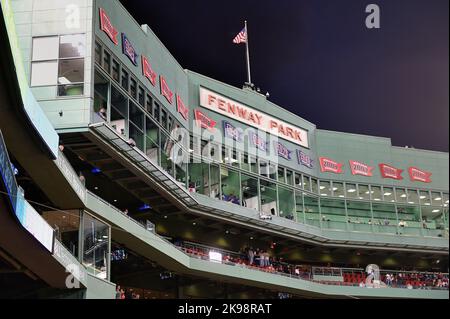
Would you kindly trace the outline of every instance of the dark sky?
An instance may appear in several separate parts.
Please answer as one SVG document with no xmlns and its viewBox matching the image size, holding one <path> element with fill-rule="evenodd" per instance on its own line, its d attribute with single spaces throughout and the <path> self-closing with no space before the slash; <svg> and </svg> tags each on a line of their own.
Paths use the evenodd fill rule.
<svg viewBox="0 0 450 319">
<path fill-rule="evenodd" d="M 270 100 L 315 124 L 322 129 L 387 137 L 391 137 L 394 145 L 444 151 L 449 151 L 449 0 L 443 0 L 213 0 L 169 0 L 159 1 L 121 0 L 138 22 L 148 24 L 183 67 L 241 88 L 246 78 L 245 59 L 245 45 L 236 46 L 231 41 L 243 27 L 243 20 L 248 19 L 253 83 L 272 94 Z M 378 4 L 381 10 L 381 29 L 367 29 L 365 7 L 371 3 Z"/>
</svg>

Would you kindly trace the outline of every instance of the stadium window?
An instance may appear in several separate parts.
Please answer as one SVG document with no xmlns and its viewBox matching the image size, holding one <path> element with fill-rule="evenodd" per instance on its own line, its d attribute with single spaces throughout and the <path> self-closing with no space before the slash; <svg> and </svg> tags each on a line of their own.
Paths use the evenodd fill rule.
<svg viewBox="0 0 450 319">
<path fill-rule="evenodd" d="M 145 93 L 144 89 L 140 86 L 139 87 L 138 101 L 139 103 L 142 107 L 145 107 Z"/>
<path fill-rule="evenodd" d="M 109 81 L 104 78 L 100 73 L 96 71 L 95 73 L 94 92 L 94 118 L 93 123 L 101 122 L 103 121 L 107 121 L 108 99 Z"/>
<path fill-rule="evenodd" d="M 290 185 L 295 185 L 293 184 L 294 182 L 293 177 L 294 175 L 292 171 L 288 170 L 286 170 L 286 183 Z"/>
<path fill-rule="evenodd" d="M 111 72 L 111 55 L 108 51 L 104 50 L 103 53 L 103 68 L 109 75 Z"/>
<path fill-rule="evenodd" d="M 319 186 L 320 191 L 320 195 L 324 197 L 331 196 L 331 183 L 327 181 L 320 181 L 320 188 Z"/>
<path fill-rule="evenodd" d="M 146 117 L 146 154 L 148 158 L 159 165 L 159 129 L 157 125 L 155 124 L 153 120 L 148 117 Z"/>
<path fill-rule="evenodd" d="M 407 201 L 407 197 L 406 190 L 401 188 L 397 188 L 395 189 L 396 195 L 396 201 L 402 203 L 406 203 Z"/>
<path fill-rule="evenodd" d="M 128 92 L 129 88 L 129 73 L 123 68 L 122 67 L 121 78 L 121 85 L 124 90 Z"/>
<path fill-rule="evenodd" d="M 242 202 L 242 206 L 255 210 L 259 210 L 259 206 L 258 185 L 258 179 L 252 177 L 244 174 L 242 174 L 242 179 L 241 183 L 242 187 L 242 194 L 243 198 Z"/>
<path fill-rule="evenodd" d="M 318 193 L 318 183 L 317 179 L 311 178 L 311 191 L 314 193 Z"/>
<path fill-rule="evenodd" d="M 148 113 L 148 114 L 152 115 L 153 105 L 153 97 L 152 99 L 151 95 L 147 94 L 146 97 L 146 110 Z"/>
<path fill-rule="evenodd" d="M 135 79 L 131 77 L 130 84 L 130 91 L 129 91 L 131 96 L 132 96 L 133 99 L 136 99 L 137 97 L 137 81 Z"/>
<path fill-rule="evenodd" d="M 296 187 L 300 188 L 304 188 L 303 187 L 302 175 L 299 173 L 295 173 L 295 178 L 294 182 Z"/>
<path fill-rule="evenodd" d="M 282 217 L 286 218 L 293 221 L 294 217 L 295 207 L 294 192 L 293 190 L 286 188 L 280 187 L 278 188 L 279 208 L 279 216 Z"/>
<path fill-rule="evenodd" d="M 120 64 L 114 59 L 113 58 L 112 71 L 112 76 L 115 81 L 119 83 L 120 81 Z"/>
<path fill-rule="evenodd" d="M 310 177 L 305 175 L 303 175 L 303 186 L 304 190 L 309 191 L 307 192 L 311 192 L 311 186 Z"/>
<path fill-rule="evenodd" d="M 277 185 L 274 183 L 263 180 L 260 180 L 260 186 L 261 206 L 261 210 L 264 214 L 269 215 L 278 215 L 277 202 Z"/>
<path fill-rule="evenodd" d="M 343 183 L 339 182 L 333 182 L 332 184 L 333 196 L 335 197 L 344 198 L 345 196 L 344 191 L 344 187 Z"/>
<path fill-rule="evenodd" d="M 100 43 L 98 42 L 96 42 L 95 45 L 95 62 L 101 65 L 102 57 L 102 47 Z"/>
<path fill-rule="evenodd" d="M 167 123 L 168 125 L 167 118 L 167 113 L 165 109 L 161 108 L 161 124 L 164 129 L 167 129 Z"/>
<path fill-rule="evenodd" d="M 282 183 L 285 183 L 286 182 L 285 177 L 285 171 L 284 167 L 279 166 L 278 169 L 278 181 Z"/>
</svg>

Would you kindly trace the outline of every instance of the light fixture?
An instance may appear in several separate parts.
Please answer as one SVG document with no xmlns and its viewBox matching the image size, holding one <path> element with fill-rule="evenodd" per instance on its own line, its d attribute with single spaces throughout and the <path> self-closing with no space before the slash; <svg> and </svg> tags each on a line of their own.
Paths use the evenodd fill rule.
<svg viewBox="0 0 450 319">
<path fill-rule="evenodd" d="M 116 199 L 113 201 L 116 203 L 119 201 Z"/>
<path fill-rule="evenodd" d="M 431 206 L 431 204 L 429 203 L 424 203 L 425 206 Z"/>
<path fill-rule="evenodd" d="M 327 194 L 323 194 L 325 193 L 322 194 L 320 195 L 325 197 L 329 195 Z"/>
<path fill-rule="evenodd" d="M 356 192 L 356 189 L 350 189 L 349 188 L 348 193 L 352 193 Z"/>
<path fill-rule="evenodd" d="M 391 196 L 392 194 L 393 193 L 387 192 L 383 194 L 385 195 L 383 196 Z"/>
<path fill-rule="evenodd" d="M 196 226 L 197 225 L 196 222 L 192 222 L 194 223 L 191 225 Z"/>
<path fill-rule="evenodd" d="M 96 190 L 100 189 L 96 186 L 96 187 L 93 188 Z"/>
<path fill-rule="evenodd" d="M 105 239 L 107 239 L 109 237 L 106 235 L 101 236 Z"/>
<path fill-rule="evenodd" d="M 374 198 L 374 201 L 380 201 L 382 199 L 376 198 Z"/>
<path fill-rule="evenodd" d="M 408 197 L 407 196 L 406 194 L 403 194 L 399 197 L 404 198 Z"/>
<path fill-rule="evenodd" d="M 165 214 L 164 219 L 167 219 L 169 217 L 166 215 Z"/>
<path fill-rule="evenodd" d="M 253 240 L 255 238 L 251 237 L 250 236 L 250 240 Z"/>
<path fill-rule="evenodd" d="M 332 189 L 333 191 L 337 191 L 339 189 L 337 187 L 333 187 Z"/>
<path fill-rule="evenodd" d="M 339 195 L 340 198 L 345 198 L 345 196 L 343 195 Z"/>
<path fill-rule="evenodd" d="M 436 209 L 431 212 L 433 213 L 437 213 L 441 211 L 438 209 Z"/>
<path fill-rule="evenodd" d="M 320 186 L 321 191 L 322 190 L 325 189 L 325 186 Z"/>
<path fill-rule="evenodd" d="M 437 201 L 441 201 L 443 199 L 440 197 L 438 197 L 433 200 Z"/>
<path fill-rule="evenodd" d="M 419 199 L 425 199 L 427 197 L 423 195 L 419 197 L 421 198 Z"/>
<path fill-rule="evenodd" d="M 228 231 L 227 229 L 226 234 L 229 234 L 229 230 Z"/>
<path fill-rule="evenodd" d="M 414 202 L 410 201 L 410 202 L 407 203 L 411 204 L 416 204 Z"/>
</svg>

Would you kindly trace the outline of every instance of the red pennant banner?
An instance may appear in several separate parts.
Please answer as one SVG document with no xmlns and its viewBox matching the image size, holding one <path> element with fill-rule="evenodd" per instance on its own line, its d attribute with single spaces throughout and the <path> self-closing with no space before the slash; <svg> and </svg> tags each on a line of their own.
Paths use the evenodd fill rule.
<svg viewBox="0 0 450 319">
<path fill-rule="evenodd" d="M 431 183 L 432 181 L 431 179 L 432 173 L 424 171 L 421 170 L 416 167 L 410 167 L 409 169 L 409 173 L 411 181 L 415 181 L 427 183 Z"/>
<path fill-rule="evenodd" d="M 165 97 L 167 101 L 171 104 L 173 103 L 173 98 L 174 94 L 173 93 L 170 89 L 164 77 L 162 76 L 160 76 L 161 92 L 161 94 Z"/>
<path fill-rule="evenodd" d="M 324 172 L 329 172 L 337 174 L 342 174 L 343 172 L 342 168 L 344 164 L 336 162 L 328 158 L 322 157 L 320 159 L 321 171 Z"/>
<path fill-rule="evenodd" d="M 189 109 L 190 108 L 186 107 L 181 98 L 178 94 L 177 97 L 177 110 L 182 116 L 185 120 L 188 120 L 189 116 Z"/>
<path fill-rule="evenodd" d="M 363 163 L 356 161 L 350 160 L 349 163 L 350 163 L 351 171 L 353 175 L 360 175 L 369 177 L 373 176 L 373 171 L 374 167 L 369 166 Z"/>
<path fill-rule="evenodd" d="M 210 131 L 214 131 L 216 126 L 217 122 L 211 119 L 200 111 L 201 110 L 195 110 L 195 119 L 197 126 L 199 126 L 202 128 L 207 129 Z"/>
<path fill-rule="evenodd" d="M 118 33 L 117 29 L 114 28 L 109 17 L 106 12 L 103 8 L 100 8 L 100 24 L 101 30 L 105 32 L 115 45 L 118 45 L 118 38 L 117 40 Z"/>
<path fill-rule="evenodd" d="M 154 87 L 156 85 L 156 81 L 157 75 L 153 70 L 149 61 L 145 56 L 142 56 L 142 68 L 143 74 L 150 82 Z"/>
<path fill-rule="evenodd" d="M 403 170 L 394 167 L 386 164 L 379 164 L 380 171 L 383 178 L 388 178 L 398 180 L 403 180 L 402 174 Z"/>
</svg>

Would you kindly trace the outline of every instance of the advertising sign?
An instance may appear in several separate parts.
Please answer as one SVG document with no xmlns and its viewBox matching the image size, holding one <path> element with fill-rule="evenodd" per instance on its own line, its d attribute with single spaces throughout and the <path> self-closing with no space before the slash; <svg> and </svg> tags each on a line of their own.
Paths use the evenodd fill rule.
<svg viewBox="0 0 450 319">
<path fill-rule="evenodd" d="M 206 129 L 210 131 L 214 131 L 216 126 L 217 122 L 211 119 L 200 111 L 201 110 L 195 110 L 195 121 L 196 125 L 202 128 Z"/>
<path fill-rule="evenodd" d="M 131 42 L 123 32 L 122 34 L 122 49 L 123 53 L 127 56 L 134 65 L 137 66 L 138 62 L 138 55 Z"/>
<path fill-rule="evenodd" d="M 174 94 L 169 87 L 167 83 L 165 78 L 162 76 L 160 76 L 161 92 L 161 94 L 165 97 L 167 101 L 171 104 L 173 103 L 173 96 Z"/>
<path fill-rule="evenodd" d="M 410 167 L 408 171 L 409 171 L 409 173 L 411 181 L 416 181 L 426 183 L 431 183 L 432 181 L 431 179 L 432 173 L 421 170 L 419 168 L 415 167 Z"/>
<path fill-rule="evenodd" d="M 297 156 L 298 162 L 299 164 L 311 169 L 314 168 L 314 161 L 309 155 L 304 152 L 300 150 L 297 150 Z"/>
<path fill-rule="evenodd" d="M 251 145 L 264 152 L 267 152 L 268 148 L 268 143 L 265 139 L 261 137 L 257 134 L 253 132 L 249 132 L 249 140 Z"/>
<path fill-rule="evenodd" d="M 292 160 L 292 151 L 289 150 L 286 146 L 281 143 L 277 142 L 273 142 L 274 147 L 275 151 L 279 157 L 281 157 L 289 161 Z"/>
<path fill-rule="evenodd" d="M 178 113 L 180 113 L 185 120 L 188 120 L 189 118 L 189 108 L 186 106 L 185 105 L 180 96 L 177 93 L 177 109 Z"/>
<path fill-rule="evenodd" d="M 238 142 L 243 142 L 243 133 L 241 129 L 239 128 L 234 127 L 233 125 L 226 121 L 223 121 L 223 126 L 225 137 L 230 138 Z"/>
<path fill-rule="evenodd" d="M 101 30 L 105 32 L 113 43 L 118 46 L 118 38 L 117 40 L 118 33 L 117 29 L 113 26 L 109 17 L 106 12 L 103 8 L 100 8 L 100 26 Z"/>
<path fill-rule="evenodd" d="M 379 164 L 380 171 L 383 178 L 386 178 L 398 180 L 403 180 L 402 174 L 403 170 L 401 169 L 396 168 L 392 166 L 382 163 L 383 164 Z"/>
<path fill-rule="evenodd" d="M 153 70 L 149 61 L 147 57 L 143 56 L 142 57 L 142 69 L 144 77 L 146 77 L 150 82 L 153 86 L 156 86 L 156 81 L 157 75 Z"/>
</svg>

